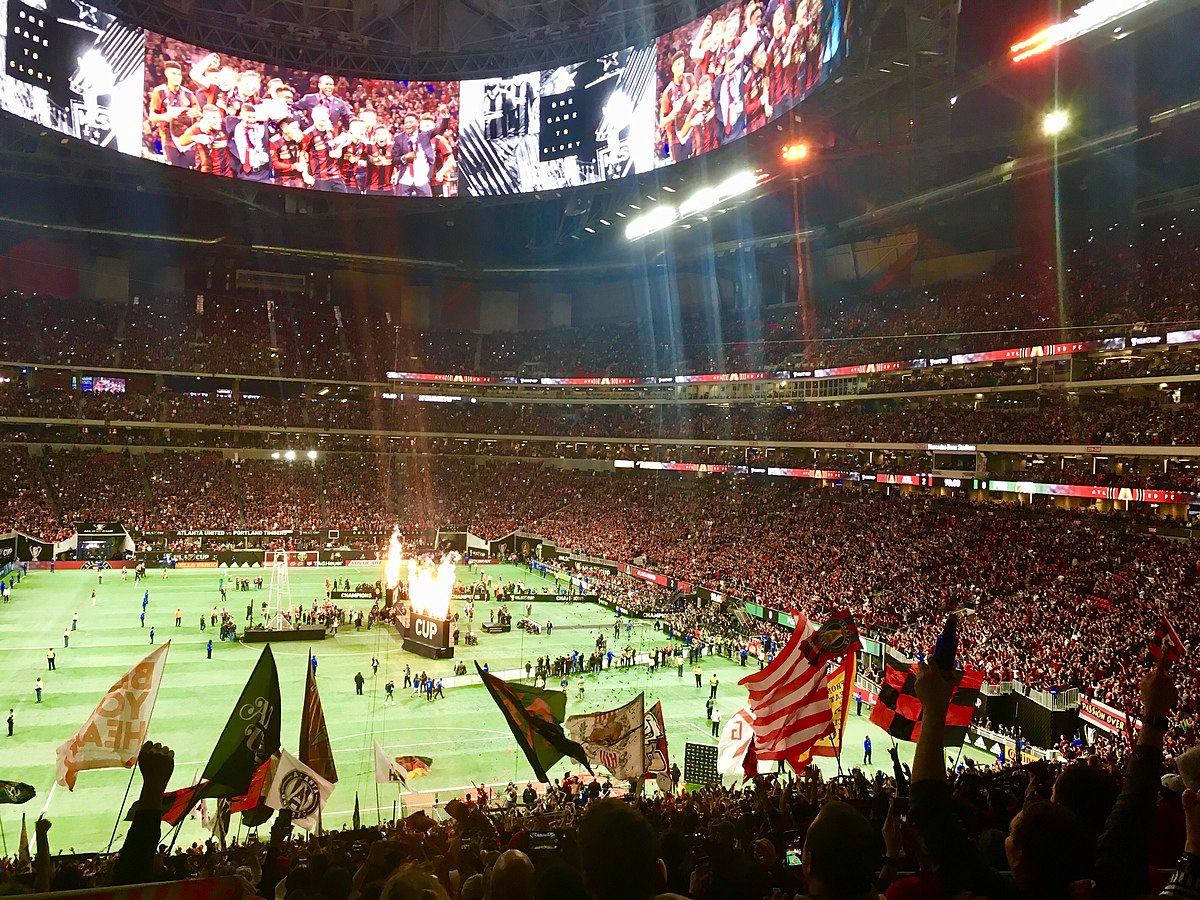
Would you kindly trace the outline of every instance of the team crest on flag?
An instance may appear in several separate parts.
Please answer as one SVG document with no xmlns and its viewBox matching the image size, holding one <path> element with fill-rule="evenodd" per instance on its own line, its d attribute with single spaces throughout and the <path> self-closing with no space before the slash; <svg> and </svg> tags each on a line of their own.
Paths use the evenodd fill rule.
<svg viewBox="0 0 1200 900">
<path fill-rule="evenodd" d="M 33 798 L 37 793 L 33 786 L 26 783 L 11 781 L 0 781 L 0 804 L 22 804 Z"/>
<path fill-rule="evenodd" d="M 293 823 L 307 830 L 311 830 L 317 826 L 319 815 L 335 786 L 282 748 L 279 766 L 266 801 L 268 806 L 278 810 L 287 809 L 292 813 Z"/>
<path fill-rule="evenodd" d="M 623 780 L 642 779 L 646 773 L 645 756 L 645 714 L 643 693 L 625 705 L 616 709 L 583 715 L 570 716 L 564 723 L 567 734 L 585 750 L 589 761 L 603 766 L 615 777 Z"/>
</svg>

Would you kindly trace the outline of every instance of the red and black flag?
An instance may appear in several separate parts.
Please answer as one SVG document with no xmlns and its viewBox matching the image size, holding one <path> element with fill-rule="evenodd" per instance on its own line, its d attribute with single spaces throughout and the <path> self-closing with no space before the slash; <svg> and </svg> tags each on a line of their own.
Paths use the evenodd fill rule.
<svg viewBox="0 0 1200 900">
<path fill-rule="evenodd" d="M 337 782 L 337 772 L 327 730 L 325 718 L 316 682 L 316 674 L 310 660 L 308 666 L 299 740 L 298 759 L 331 784 Z"/>
<path fill-rule="evenodd" d="M 1186 649 L 1184 644 L 1177 632 L 1168 618 L 1164 614 L 1160 619 L 1160 623 L 1151 642 L 1150 649 L 1151 655 L 1156 661 L 1165 656 L 1168 663 L 1178 660 L 1184 653 Z"/>
<path fill-rule="evenodd" d="M 898 740 L 916 742 L 919 738 L 923 713 L 922 704 L 916 693 L 917 662 L 907 663 L 889 654 L 886 660 L 885 682 L 879 692 L 879 700 L 872 712 L 870 721 Z M 953 746 L 962 744 L 979 700 L 983 678 L 982 671 L 964 671 L 956 674 L 960 677 L 947 710 L 945 746 Z"/>
<path fill-rule="evenodd" d="M 193 785 L 163 794 L 161 819 L 171 826 L 175 826 L 192 810 L 196 803 L 205 794 L 201 793 L 208 787 L 208 782 L 200 781 Z M 135 803 L 126 817 L 126 821 L 132 821 L 137 804 Z"/>
<path fill-rule="evenodd" d="M 585 766 L 591 772 L 584 749 L 564 733 L 561 724 L 565 718 L 566 694 L 560 691 L 543 690 L 505 681 L 482 670 L 476 662 L 476 667 L 483 682 L 506 719 L 515 738 L 540 781 L 548 784 L 551 780 L 545 770 L 564 756 L 568 756 Z"/>
</svg>

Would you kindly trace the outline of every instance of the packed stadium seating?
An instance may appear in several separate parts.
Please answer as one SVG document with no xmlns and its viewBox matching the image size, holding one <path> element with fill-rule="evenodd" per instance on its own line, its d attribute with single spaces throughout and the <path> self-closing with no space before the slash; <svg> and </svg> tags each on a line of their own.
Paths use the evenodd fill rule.
<svg viewBox="0 0 1200 900">
<path fill-rule="evenodd" d="M 525 369 L 544 375 L 657 375 L 693 372 L 770 370 L 785 365 L 826 366 L 914 358 L 1138 332 L 1151 323 L 1181 324 L 1200 320 L 1200 278 L 1194 264 L 1200 236 L 1167 222 L 1132 243 L 1117 244 L 1107 235 L 1071 250 L 1067 292 L 1061 313 L 1051 269 L 1032 260 L 1008 259 L 980 278 L 865 297 L 822 296 L 809 316 L 819 333 L 805 336 L 800 311 L 794 307 L 726 312 L 719 320 L 693 313 L 664 335 L 638 324 L 603 323 L 515 335 L 416 330 L 390 322 L 375 312 L 313 302 L 284 296 L 270 300 L 248 294 L 207 291 L 202 313 L 184 298 L 149 298 L 132 307 L 15 296 L 2 297 L 6 325 L 0 337 L 0 360 L 298 377 L 383 380 L 388 370 L 513 375 Z M 55 329 L 45 329 L 47 302 L 53 302 Z"/>
</svg>

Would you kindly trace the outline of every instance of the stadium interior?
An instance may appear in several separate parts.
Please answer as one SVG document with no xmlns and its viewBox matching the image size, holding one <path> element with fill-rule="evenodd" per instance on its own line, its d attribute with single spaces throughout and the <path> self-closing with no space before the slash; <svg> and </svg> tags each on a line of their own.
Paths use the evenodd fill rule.
<svg viewBox="0 0 1200 900">
<path fill-rule="evenodd" d="M 1199 8 L 1186 0 L 966 3 L 950 0 L 231 0 L 0 0 L 0 668 L 9 736 L 0 746 L 0 892 L 128 898 L 161 881 L 173 897 L 423 900 L 1200 897 L 1200 551 L 1200 105 Z M 147 677 L 154 682 L 143 718 L 113 700 Z M 124 757 L 85 738 L 109 729 L 138 736 Z M 253 700 L 272 710 L 231 750 Z"/>
</svg>

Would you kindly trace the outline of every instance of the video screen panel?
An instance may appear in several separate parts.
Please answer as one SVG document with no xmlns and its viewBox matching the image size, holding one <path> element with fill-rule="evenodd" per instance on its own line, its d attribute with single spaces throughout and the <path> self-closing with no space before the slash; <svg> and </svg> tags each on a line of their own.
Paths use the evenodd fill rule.
<svg viewBox="0 0 1200 900">
<path fill-rule="evenodd" d="M 0 0 L 0 109 L 57 132 L 101 146 L 136 155 L 140 152 L 140 118 L 144 45 L 142 29 L 128 27 L 90 5 L 72 0 Z"/>
<path fill-rule="evenodd" d="M 656 47 L 656 159 L 658 165 L 668 165 L 707 153 L 759 129 L 795 105 L 825 80 L 845 50 L 841 0 L 730 0 L 709 14 L 660 37 Z"/>
<path fill-rule="evenodd" d="M 458 195 L 458 82 L 432 82 L 369 80 L 298 70 L 239 59 L 151 33 L 145 39 L 144 94 L 141 155 L 157 161 L 210 174 L 301 189 L 407 197 L 452 197 Z"/>
<path fill-rule="evenodd" d="M 578 186 L 653 170 L 654 46 L 623 49 L 590 62 L 572 64 L 523 75 L 467 81 L 462 83 L 461 175 L 465 193 L 475 196 L 497 196 Z"/>
</svg>

